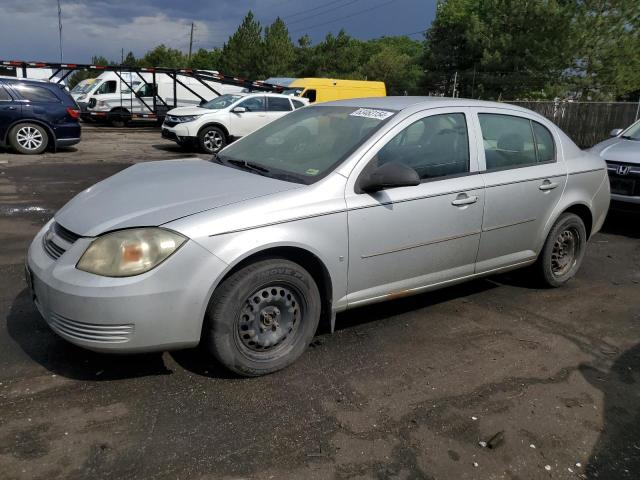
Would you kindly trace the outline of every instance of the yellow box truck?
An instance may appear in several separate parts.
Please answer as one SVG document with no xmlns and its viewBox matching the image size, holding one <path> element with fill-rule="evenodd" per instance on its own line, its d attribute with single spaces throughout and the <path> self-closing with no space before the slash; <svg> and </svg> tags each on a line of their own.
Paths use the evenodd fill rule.
<svg viewBox="0 0 640 480">
<path fill-rule="evenodd" d="M 386 88 L 384 82 L 374 81 L 347 80 L 320 78 L 297 78 L 287 86 L 283 93 L 290 94 L 307 98 L 310 103 L 326 102 L 336 100 L 353 98 L 376 97 L 386 96 Z"/>
</svg>

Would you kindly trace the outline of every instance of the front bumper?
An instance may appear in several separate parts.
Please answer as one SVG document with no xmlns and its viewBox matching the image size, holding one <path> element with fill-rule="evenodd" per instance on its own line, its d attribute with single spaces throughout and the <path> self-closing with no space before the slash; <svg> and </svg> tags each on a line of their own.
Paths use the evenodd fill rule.
<svg viewBox="0 0 640 480">
<path fill-rule="evenodd" d="M 631 196 L 627 195 L 615 194 L 611 193 L 611 198 L 613 201 L 622 203 L 639 205 L 640 207 L 640 196 Z"/>
<path fill-rule="evenodd" d="M 173 126 L 169 126 L 165 123 L 163 123 L 161 133 L 162 138 L 174 141 L 182 144 L 196 141 L 197 137 L 194 135 L 192 135 L 188 127 L 183 124 L 178 124 Z"/>
<path fill-rule="evenodd" d="M 199 343 L 204 315 L 214 283 L 226 268 L 226 264 L 194 241 L 189 240 L 172 256 L 153 270 L 137 276 L 122 278 L 103 277 L 78 270 L 74 266 L 93 239 L 79 238 L 56 260 L 44 249 L 43 236 L 49 230 L 50 222 L 35 237 L 28 251 L 27 266 L 34 301 L 43 318 L 56 333 L 70 342 L 93 351 L 124 353 L 167 350 L 194 346 Z"/>
</svg>

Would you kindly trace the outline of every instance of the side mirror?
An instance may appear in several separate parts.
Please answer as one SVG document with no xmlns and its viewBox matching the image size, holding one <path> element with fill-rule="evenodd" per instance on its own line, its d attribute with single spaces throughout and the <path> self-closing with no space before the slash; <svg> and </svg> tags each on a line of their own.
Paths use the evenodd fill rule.
<svg viewBox="0 0 640 480">
<path fill-rule="evenodd" d="M 610 137 L 616 137 L 620 135 L 623 131 L 623 129 L 617 128 L 618 129 L 614 129 L 609 133 Z"/>
<path fill-rule="evenodd" d="M 247 111 L 245 107 L 237 106 L 232 109 L 233 114 L 234 113 L 244 113 Z"/>
<path fill-rule="evenodd" d="M 199 102 L 199 106 L 201 106 L 207 103 L 207 100 L 203 99 Z"/>
<path fill-rule="evenodd" d="M 375 169 L 369 174 L 362 177 L 359 182 L 359 188 L 362 192 L 371 193 L 385 189 L 409 186 L 415 186 L 420 184 L 421 180 L 417 172 L 412 168 L 403 164 L 397 163 L 387 163 Z"/>
</svg>

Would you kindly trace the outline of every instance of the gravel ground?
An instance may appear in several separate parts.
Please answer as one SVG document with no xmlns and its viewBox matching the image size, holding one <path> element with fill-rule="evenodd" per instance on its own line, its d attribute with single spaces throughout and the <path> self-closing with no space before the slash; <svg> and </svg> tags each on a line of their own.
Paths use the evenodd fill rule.
<svg viewBox="0 0 640 480">
<path fill-rule="evenodd" d="M 272 478 L 277 479 L 371 478 L 384 479 L 640 479 L 640 214 L 611 213 L 603 231 L 591 239 L 582 270 L 566 287 L 554 290 L 534 289 L 524 273 L 492 277 L 431 293 L 359 309 L 338 315 L 336 334 L 321 333 L 296 365 L 264 378 L 238 379 L 224 372 L 198 349 L 136 356 L 107 356 L 84 351 L 61 340 L 50 331 L 31 303 L 23 278 L 24 254 L 31 238 L 51 214 L 78 191 L 138 161 L 195 156 L 160 138 L 158 128 L 117 129 L 88 127 L 79 146 L 32 158 L 0 152 L 0 273 L 0 466 L 1 478 L 202 479 Z M 499 433 L 495 448 L 480 446 Z"/>
</svg>

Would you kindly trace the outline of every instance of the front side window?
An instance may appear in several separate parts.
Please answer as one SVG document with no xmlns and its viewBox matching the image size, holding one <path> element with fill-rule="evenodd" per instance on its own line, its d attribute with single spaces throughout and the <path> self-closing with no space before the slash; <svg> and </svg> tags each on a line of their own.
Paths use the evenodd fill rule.
<svg viewBox="0 0 640 480">
<path fill-rule="evenodd" d="M 409 166 L 417 171 L 422 180 L 465 173 L 469 171 L 469 141 L 465 115 L 460 113 L 434 115 L 423 118 L 413 123 L 400 132 L 377 153 L 375 160 L 379 166 L 388 163 L 399 163 Z"/>
<path fill-rule="evenodd" d="M 507 168 L 522 167 L 555 160 L 555 149 L 553 139 L 549 131 L 543 125 L 526 118 L 500 114 L 479 114 L 480 125 L 482 131 L 487 171 Z"/>
<path fill-rule="evenodd" d="M 117 89 L 117 82 L 114 80 L 110 81 L 106 81 L 101 84 L 96 91 L 95 94 L 108 94 L 115 93 Z"/>
<path fill-rule="evenodd" d="M 138 95 L 144 97 L 150 97 L 154 96 L 155 92 L 157 89 L 155 85 L 144 83 L 140 88 L 138 91 Z"/>
<path fill-rule="evenodd" d="M 247 99 L 243 101 L 236 106 L 240 107 L 244 107 L 247 112 L 263 112 L 265 109 L 265 96 L 259 96 L 257 97 L 252 97 Z"/>
<path fill-rule="evenodd" d="M 302 95 L 302 96 L 308 99 L 310 103 L 312 103 L 316 101 L 316 90 L 314 89 L 306 89 Z"/>
<path fill-rule="evenodd" d="M 60 101 L 58 97 L 54 93 L 48 89 L 43 87 L 32 85 L 15 85 L 14 87 L 23 98 L 31 102 L 54 102 L 59 103 Z"/>
<path fill-rule="evenodd" d="M 310 106 L 287 114 L 227 147 L 217 157 L 221 163 L 230 165 L 245 162 L 254 166 L 254 172 L 300 183 L 311 184 L 330 172 L 371 135 L 392 117 L 397 112 L 388 110 L 333 106 Z"/>
<path fill-rule="evenodd" d="M 273 97 L 269 96 L 267 99 L 267 110 L 274 112 L 280 112 L 291 111 L 292 109 L 290 102 L 288 98 Z"/>
</svg>

